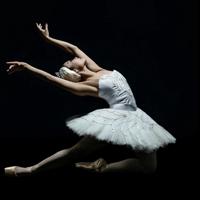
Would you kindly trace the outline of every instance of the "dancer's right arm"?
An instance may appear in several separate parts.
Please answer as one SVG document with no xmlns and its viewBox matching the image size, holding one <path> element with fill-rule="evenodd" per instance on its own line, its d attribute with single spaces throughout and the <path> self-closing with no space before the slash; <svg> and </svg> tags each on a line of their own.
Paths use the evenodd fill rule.
<svg viewBox="0 0 200 200">
<path fill-rule="evenodd" d="M 6 62 L 9 66 L 7 70 L 8 74 L 10 74 L 14 73 L 18 71 L 26 70 L 35 76 L 36 76 L 50 83 L 54 84 L 59 87 L 64 89 L 76 95 L 83 96 L 89 95 L 90 96 L 97 96 L 98 93 L 97 88 L 87 85 L 81 83 L 68 81 L 52 75 L 49 73 L 42 70 L 36 68 L 27 63 L 23 62 L 16 61 L 12 61 L 10 62 Z"/>
</svg>

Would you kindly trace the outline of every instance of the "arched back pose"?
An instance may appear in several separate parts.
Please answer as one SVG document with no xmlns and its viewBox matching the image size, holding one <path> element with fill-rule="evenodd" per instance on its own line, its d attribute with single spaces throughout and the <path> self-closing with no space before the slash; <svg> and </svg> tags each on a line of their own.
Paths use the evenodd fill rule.
<svg viewBox="0 0 200 200">
<path fill-rule="evenodd" d="M 37 28 L 45 40 L 49 43 L 57 46 L 74 56 L 74 59 L 68 61 L 63 64 L 56 76 L 34 67 L 27 63 L 16 61 L 6 62 L 9 66 L 7 72 L 11 74 L 17 71 L 26 70 L 52 84 L 55 84 L 68 92 L 81 96 L 88 95 L 104 99 L 109 104 L 109 108 L 99 109 L 93 111 L 83 116 L 74 118 L 66 121 L 66 125 L 75 133 L 84 137 L 76 144 L 70 148 L 62 150 L 34 165 L 29 167 L 14 166 L 5 168 L 5 175 L 10 176 L 19 176 L 35 174 L 50 169 L 54 169 L 63 166 L 71 165 L 77 167 L 102 173 L 113 172 L 121 172 L 123 171 L 141 173 L 151 173 L 155 171 L 157 166 L 156 153 L 157 149 L 171 143 L 175 143 L 175 138 L 165 129 L 156 122 L 136 105 L 136 102 L 132 92 L 124 76 L 116 70 L 110 71 L 99 66 L 81 50 L 76 46 L 67 42 L 61 41 L 50 37 L 47 23 L 44 29 L 41 24 L 36 24 Z M 128 159 L 113 163 L 108 163 L 101 158 L 93 162 L 82 162 L 88 155 L 92 154 L 108 145 L 121 145 L 129 147 L 134 151 L 136 156 Z"/>
</svg>

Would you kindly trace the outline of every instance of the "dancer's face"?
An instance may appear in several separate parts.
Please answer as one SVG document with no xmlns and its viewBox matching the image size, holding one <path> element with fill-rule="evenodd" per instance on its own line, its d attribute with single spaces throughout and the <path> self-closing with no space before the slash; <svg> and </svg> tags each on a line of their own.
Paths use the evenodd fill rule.
<svg viewBox="0 0 200 200">
<path fill-rule="evenodd" d="M 64 66 L 78 73 L 78 72 L 82 71 L 85 65 L 85 59 L 76 57 L 74 59 L 66 61 L 63 65 Z"/>
</svg>

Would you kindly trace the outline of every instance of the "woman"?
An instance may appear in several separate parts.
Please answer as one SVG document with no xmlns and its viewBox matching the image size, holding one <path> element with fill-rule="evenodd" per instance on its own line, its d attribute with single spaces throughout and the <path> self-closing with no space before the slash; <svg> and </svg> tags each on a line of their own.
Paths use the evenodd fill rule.
<svg viewBox="0 0 200 200">
<path fill-rule="evenodd" d="M 84 136 L 79 142 L 70 148 L 62 150 L 34 165 L 29 167 L 21 167 L 17 166 L 7 167 L 4 170 L 6 176 L 21 176 L 35 174 L 50 169 L 54 169 L 63 166 L 73 166 L 102 173 L 113 172 L 122 172 L 151 173 L 155 171 L 157 166 L 156 153 L 157 149 L 171 143 L 175 143 L 175 139 L 170 133 L 157 123 L 137 106 L 132 92 L 126 80 L 122 74 L 115 70 L 111 71 L 104 69 L 98 65 L 75 45 L 62 41 L 50 37 L 47 23 L 44 29 L 41 24 L 36 24 L 37 28 L 44 39 L 49 43 L 57 46 L 74 56 L 74 59 L 68 61 L 63 64 L 56 77 L 44 71 L 38 69 L 25 62 L 12 61 L 7 63 L 9 66 L 7 72 L 11 74 L 17 71 L 26 70 L 35 75 L 76 95 L 83 96 L 87 95 L 104 99 L 109 104 L 110 108 L 98 109 L 93 111 L 83 116 L 74 118 L 66 121 L 67 126 L 80 136 Z M 79 162 L 88 156 L 104 148 L 109 145 L 120 145 L 131 148 L 135 152 L 134 157 L 117 162 L 108 164 L 105 160 L 101 158 L 93 162 Z"/>
</svg>

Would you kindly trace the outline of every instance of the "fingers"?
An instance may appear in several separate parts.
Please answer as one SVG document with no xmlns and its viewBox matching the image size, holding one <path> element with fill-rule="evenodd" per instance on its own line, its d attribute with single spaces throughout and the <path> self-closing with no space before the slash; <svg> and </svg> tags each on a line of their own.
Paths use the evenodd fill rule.
<svg viewBox="0 0 200 200">
<path fill-rule="evenodd" d="M 19 62 L 17 61 L 10 61 L 6 62 L 6 64 L 19 64 Z"/>
<path fill-rule="evenodd" d="M 42 23 L 36 23 L 37 28 L 40 30 L 44 30 L 41 24 Z M 48 30 L 48 23 L 45 23 L 45 30 Z"/>
<path fill-rule="evenodd" d="M 7 71 L 9 75 L 15 72 L 15 68 L 14 70 L 15 65 L 13 65 L 9 66 L 9 68 L 5 71 Z"/>
<path fill-rule="evenodd" d="M 49 24 L 45 23 L 45 30 L 48 31 L 48 25 Z"/>
<path fill-rule="evenodd" d="M 40 27 L 38 23 L 36 23 L 37 28 L 39 28 Z"/>
<path fill-rule="evenodd" d="M 39 29 L 39 24 L 37 22 L 36 25 L 37 29 Z"/>
<path fill-rule="evenodd" d="M 6 70 L 9 75 L 15 72 L 20 71 L 24 69 L 24 65 L 23 67 L 24 63 L 22 62 L 5 62 L 7 63 L 11 64 L 10 65 L 7 70 Z"/>
<path fill-rule="evenodd" d="M 41 31 L 43 31 L 42 25 L 37 23 L 36 24 L 37 28 Z"/>
<path fill-rule="evenodd" d="M 15 61 L 10 61 L 6 62 L 6 64 L 13 65 L 21 65 L 22 63 L 23 62 Z"/>
<path fill-rule="evenodd" d="M 7 71 L 11 70 L 14 66 L 15 65 L 10 65 L 8 69 L 5 71 Z"/>
</svg>

